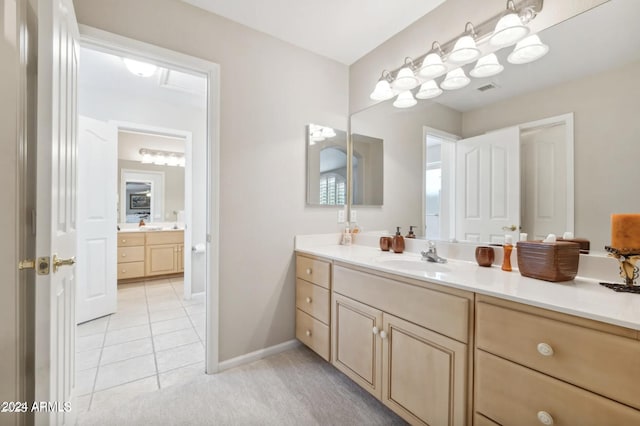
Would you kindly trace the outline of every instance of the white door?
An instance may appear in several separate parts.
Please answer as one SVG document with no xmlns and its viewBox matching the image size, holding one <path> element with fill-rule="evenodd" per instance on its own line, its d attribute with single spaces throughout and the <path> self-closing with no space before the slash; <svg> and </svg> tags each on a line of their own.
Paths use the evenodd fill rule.
<svg viewBox="0 0 640 426">
<path fill-rule="evenodd" d="M 78 226 L 77 309 L 76 316 L 77 324 L 116 312 L 117 304 L 117 205 L 116 197 L 117 187 L 117 129 L 115 125 L 82 116 L 78 120 L 78 156 L 81 160 L 78 164 Z"/>
<path fill-rule="evenodd" d="M 76 254 L 76 148 L 76 89 L 79 47 L 77 42 L 78 30 L 73 7 L 71 0 L 38 0 L 38 105 L 36 231 L 36 252 L 38 257 L 51 257 L 50 273 L 36 276 L 35 371 L 35 400 L 59 404 L 57 409 L 35 413 L 36 425 L 75 424 L 75 410 L 66 410 L 65 403 L 74 403 L 75 304 L 75 267 L 72 263 Z"/>
<path fill-rule="evenodd" d="M 543 239 L 550 233 L 561 235 L 564 231 L 568 230 L 567 221 L 567 187 L 561 183 L 567 181 L 568 168 L 565 166 L 567 159 L 565 135 L 566 135 L 566 124 L 542 127 L 523 131 L 521 135 L 522 202 L 521 200 L 522 232 L 528 233 L 528 239 Z"/>
<path fill-rule="evenodd" d="M 456 168 L 458 172 L 456 182 L 456 239 L 461 240 L 486 243 L 502 243 L 506 234 L 511 234 L 516 242 L 519 230 L 520 210 L 519 212 L 520 194 L 519 127 L 510 127 L 475 137 L 458 141 L 456 149 Z"/>
</svg>

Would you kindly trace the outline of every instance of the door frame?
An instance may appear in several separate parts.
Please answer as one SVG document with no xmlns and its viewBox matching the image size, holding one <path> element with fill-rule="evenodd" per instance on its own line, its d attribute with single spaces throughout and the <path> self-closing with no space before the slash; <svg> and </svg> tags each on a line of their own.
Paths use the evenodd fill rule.
<svg viewBox="0 0 640 426">
<path fill-rule="evenodd" d="M 193 194 L 192 175 L 193 170 L 192 159 L 192 132 L 188 131 L 123 121 L 111 120 L 110 123 L 114 123 L 117 129 L 118 135 L 120 131 L 129 131 L 184 139 L 185 143 L 185 176 L 184 199 L 185 224 L 189 224 L 184 228 L 184 246 L 188 248 L 192 247 L 193 243 L 192 228 L 192 198 Z M 186 299 L 191 299 L 192 295 L 192 284 L 191 257 L 185 255 L 184 289 L 183 294 Z M 119 210 L 121 222 L 123 218 L 122 212 L 124 204 L 121 199 L 121 206 Z M 121 180 L 121 185 L 119 190 L 125 193 L 123 185 L 122 176 L 120 176 Z M 136 172 L 136 170 L 126 169 L 129 172 Z M 186 253 L 191 254 L 190 248 Z M 163 190 L 165 188 L 163 176 Z"/>
<path fill-rule="evenodd" d="M 206 326 L 205 361 L 207 375 L 215 373 L 219 370 L 219 220 L 220 215 L 219 211 L 220 191 L 219 187 L 220 159 L 220 66 L 212 62 L 136 40 L 84 25 L 79 25 L 80 33 L 80 45 L 103 52 L 120 56 L 133 56 L 154 64 L 175 69 L 189 73 L 195 73 L 207 76 L 208 81 L 207 90 L 207 183 L 207 251 L 205 279 Z"/>
<path fill-rule="evenodd" d="M 449 188 L 455 188 L 456 182 L 456 169 L 455 164 L 456 146 L 456 142 L 462 139 L 460 136 L 428 126 L 423 126 L 422 145 L 422 171 L 421 180 L 422 184 L 421 201 L 421 230 L 425 232 L 426 239 L 426 200 L 427 144 L 427 136 L 432 135 L 447 140 L 448 154 L 452 156 L 453 160 L 448 174 L 442 178 Z M 450 241 L 455 238 L 455 196 L 451 197 L 446 204 L 448 209 L 445 215 L 441 215 L 441 222 L 444 217 L 448 222 L 448 235 L 441 235 L 441 240 Z M 441 212 L 444 204 L 441 200 Z M 454 190 L 448 192 L 455 194 Z"/>
</svg>

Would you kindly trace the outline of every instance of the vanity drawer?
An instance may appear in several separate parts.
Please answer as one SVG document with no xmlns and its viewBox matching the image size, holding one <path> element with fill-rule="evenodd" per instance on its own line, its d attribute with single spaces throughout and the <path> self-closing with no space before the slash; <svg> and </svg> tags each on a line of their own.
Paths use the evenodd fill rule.
<svg viewBox="0 0 640 426">
<path fill-rule="evenodd" d="M 625 425 L 640 424 L 640 411 L 550 377 L 481 351 L 477 351 L 476 364 L 476 392 L 475 407 L 477 411 L 503 425 L 515 424 L 524 426 L 541 424 L 595 426 L 610 425 Z M 538 417 L 546 414 L 550 415 L 549 422 L 545 423 Z"/>
<path fill-rule="evenodd" d="M 485 303 L 478 303 L 476 311 L 477 347 L 484 350 L 576 385 L 640 409 L 640 341 L 623 337 L 584 327 Z"/>
<path fill-rule="evenodd" d="M 299 309 L 296 309 L 296 338 L 316 352 L 328 362 L 330 359 L 330 349 L 329 345 L 330 337 L 329 327 Z"/>
<path fill-rule="evenodd" d="M 138 246 L 134 247 L 118 247 L 118 263 L 133 262 L 137 262 L 141 261 L 143 262 L 145 258 L 145 251 L 144 246 Z"/>
<path fill-rule="evenodd" d="M 118 247 L 141 246 L 145 244 L 145 232 L 124 232 L 118 234 L 117 239 L 118 237 Z"/>
<path fill-rule="evenodd" d="M 330 263 L 302 256 L 296 256 L 296 271 L 297 277 L 329 289 L 330 287 Z"/>
<path fill-rule="evenodd" d="M 177 230 L 175 231 L 155 231 L 147 232 L 146 240 L 146 244 L 149 245 L 178 244 L 183 243 L 184 239 L 184 232 L 181 230 Z"/>
<path fill-rule="evenodd" d="M 139 262 L 121 263 L 117 265 L 118 271 L 117 278 L 118 280 L 123 279 L 135 278 L 144 276 L 144 262 L 143 261 Z"/>
<path fill-rule="evenodd" d="M 320 321 L 328 325 L 330 316 L 330 294 L 328 290 L 300 279 L 296 279 L 296 307 L 301 310 L 314 317 Z"/>
</svg>

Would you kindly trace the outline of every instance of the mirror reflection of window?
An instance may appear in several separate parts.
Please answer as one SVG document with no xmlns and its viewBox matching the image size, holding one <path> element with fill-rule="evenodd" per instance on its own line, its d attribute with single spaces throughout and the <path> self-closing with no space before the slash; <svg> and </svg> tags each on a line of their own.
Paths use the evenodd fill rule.
<svg viewBox="0 0 640 426">
<path fill-rule="evenodd" d="M 319 205 L 344 205 L 346 202 L 346 186 L 347 164 L 347 156 L 345 151 L 337 147 L 325 147 L 320 152 L 320 177 L 319 181 L 320 201 Z"/>
</svg>

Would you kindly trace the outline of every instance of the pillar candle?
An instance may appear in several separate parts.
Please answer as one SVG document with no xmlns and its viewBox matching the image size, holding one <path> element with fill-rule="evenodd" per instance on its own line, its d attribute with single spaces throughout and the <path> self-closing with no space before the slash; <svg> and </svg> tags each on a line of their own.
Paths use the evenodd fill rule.
<svg viewBox="0 0 640 426">
<path fill-rule="evenodd" d="M 613 214 L 611 217 L 611 247 L 619 249 L 640 249 L 640 214 Z"/>
</svg>

